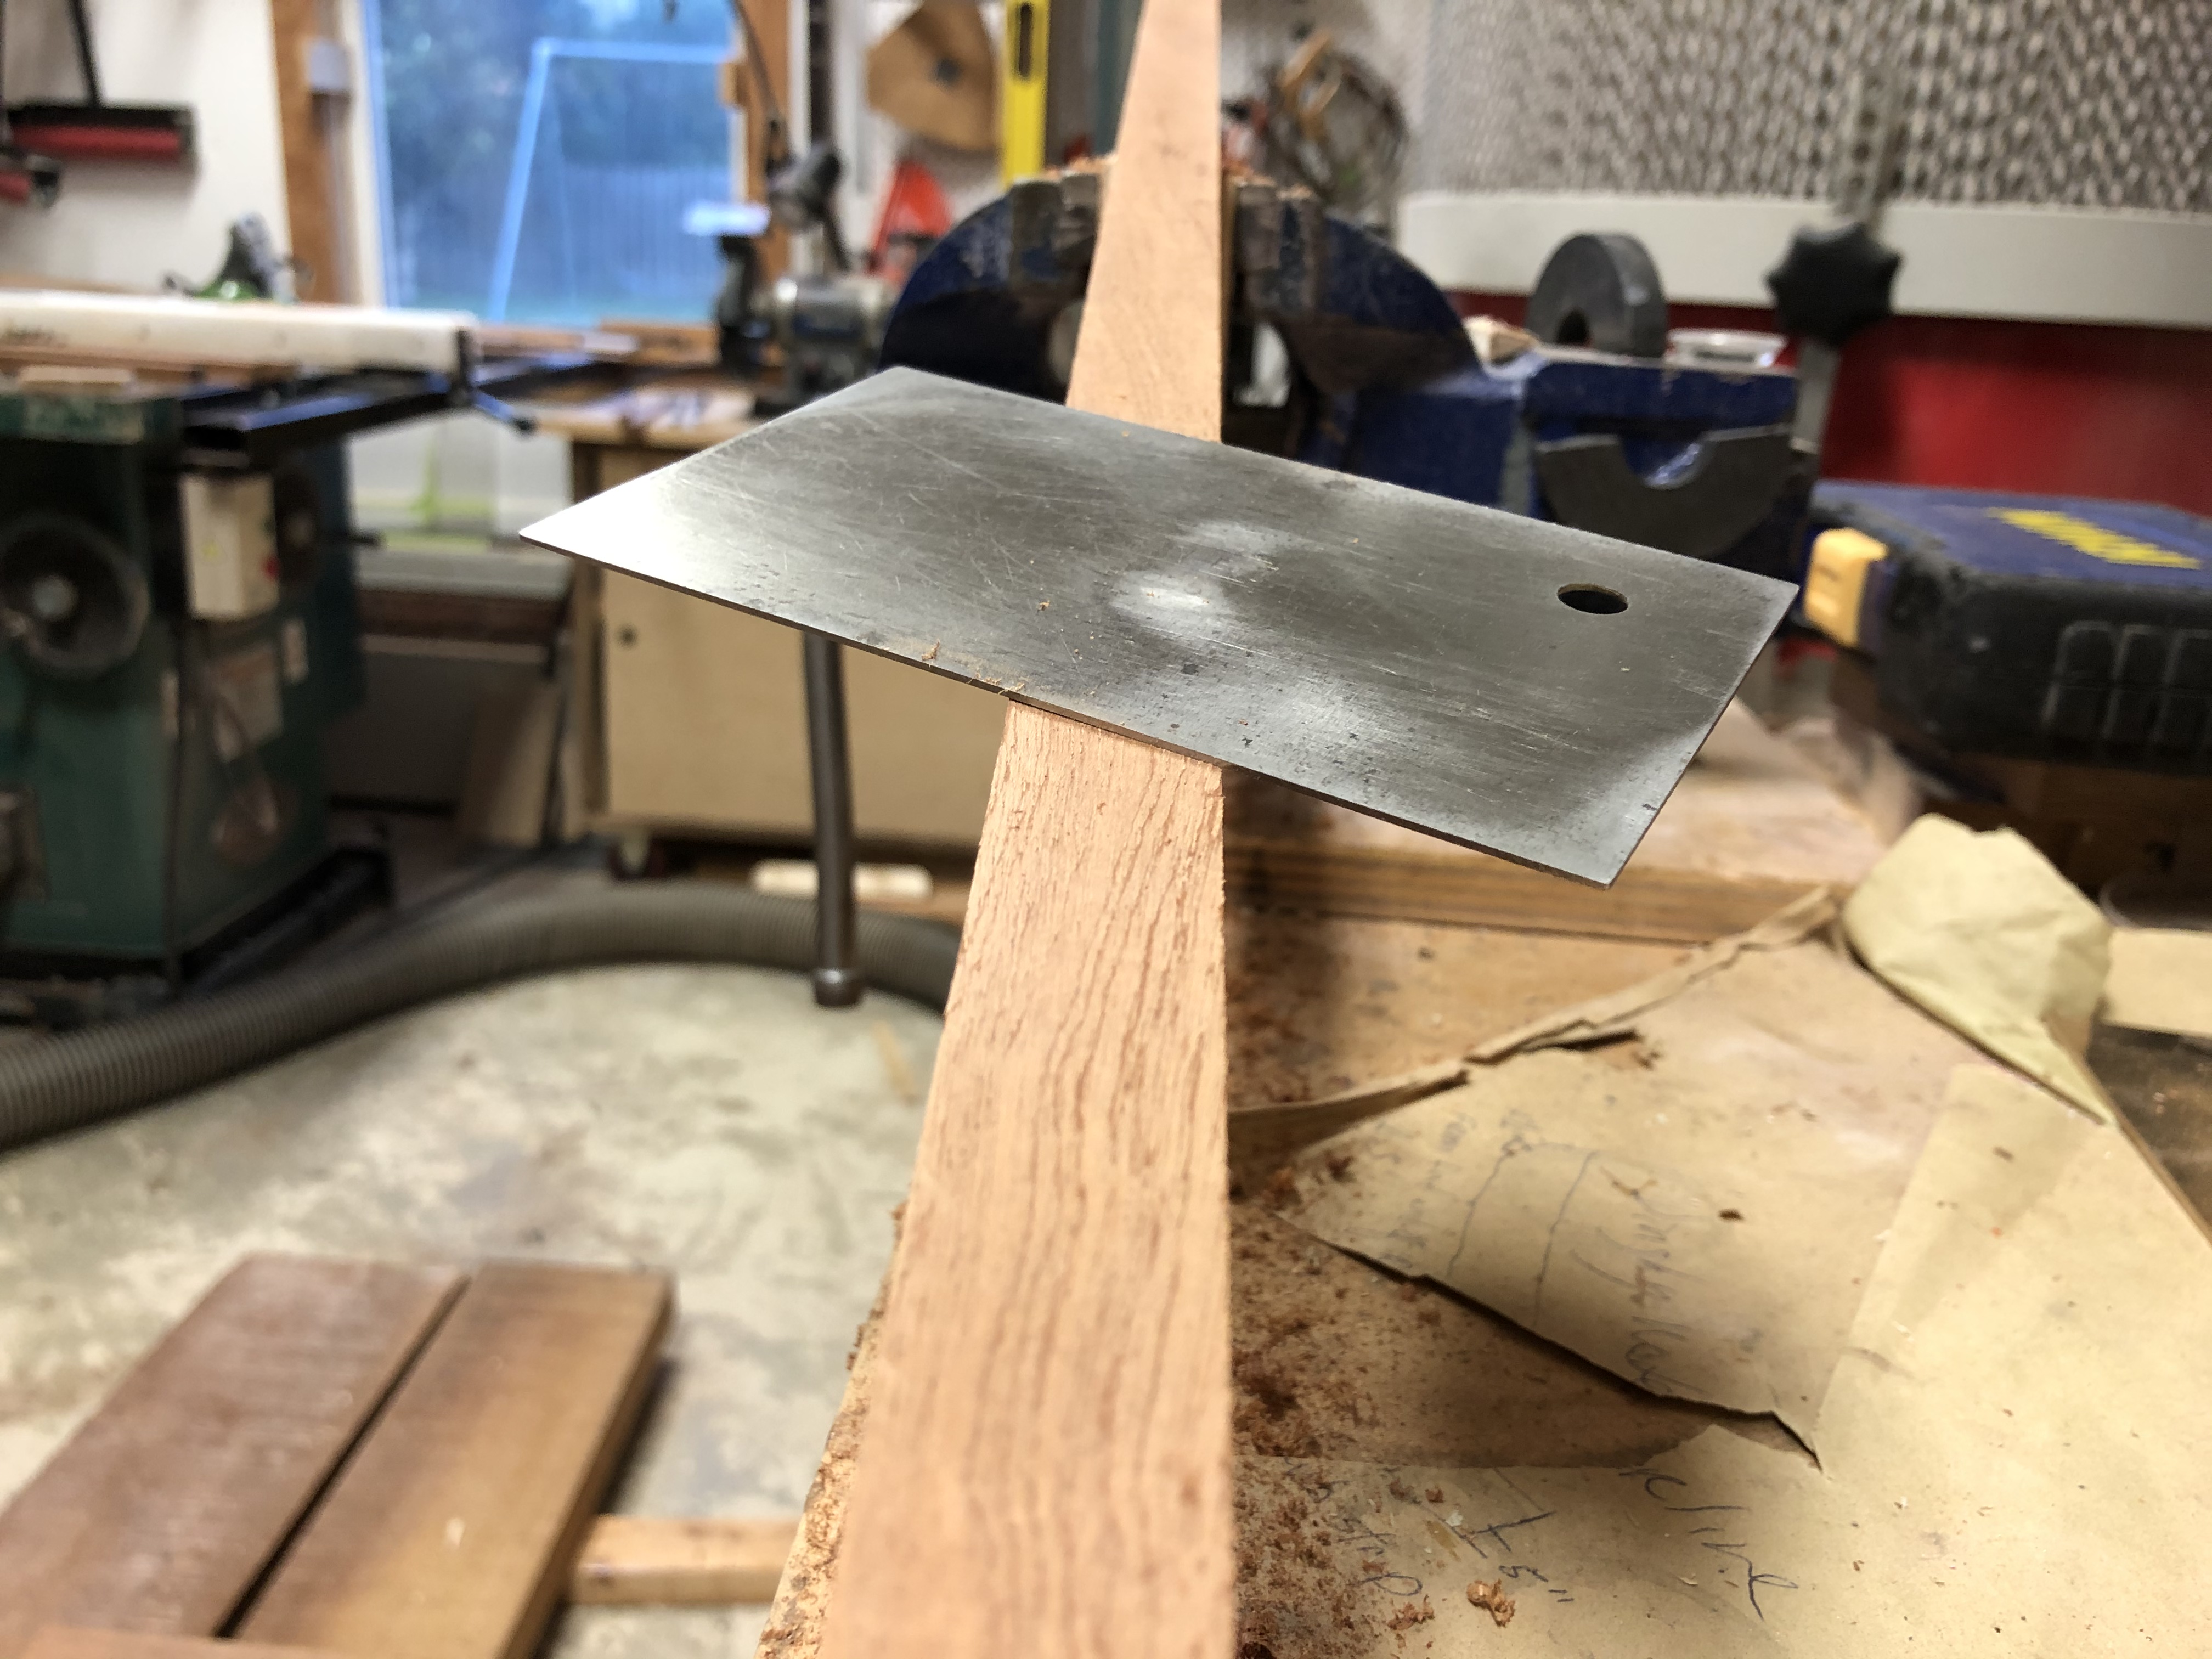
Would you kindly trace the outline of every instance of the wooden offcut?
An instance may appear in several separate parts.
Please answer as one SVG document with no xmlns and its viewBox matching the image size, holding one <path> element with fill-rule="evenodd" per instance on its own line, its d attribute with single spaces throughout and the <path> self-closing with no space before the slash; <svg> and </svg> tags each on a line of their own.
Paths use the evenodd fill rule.
<svg viewBox="0 0 2212 1659">
<path fill-rule="evenodd" d="M 1227 864 L 1229 890 L 1238 902 L 1258 908 L 1303 910 L 1316 914 L 1699 944 L 1753 926 L 1808 890 L 1805 881 L 1630 866 L 1610 888 L 1592 887 L 1480 854 L 1450 849 L 1431 852 L 1280 842 L 1232 842 Z"/>
<path fill-rule="evenodd" d="M 313 1650 L 201 1637 L 186 1637 L 81 1626 L 50 1626 L 39 1631 L 24 1653 L 24 1659 L 337 1659 L 335 1656 Z"/>
<path fill-rule="evenodd" d="M 837 1658 L 1225 1659 L 1233 1648 L 1220 770 L 1016 704 L 1008 713 L 918 1160 L 887 1294 L 877 1375 L 835 1565 L 820 1651 Z M 1213 0 L 1150 0 L 1142 21 L 1069 398 L 1073 406 L 1202 438 L 1218 436 L 1223 357 L 1218 8 Z"/>
<path fill-rule="evenodd" d="M 460 1276 L 446 1269 L 259 1255 L 239 1263 L 138 1364 L 0 1516 L 0 1659 L 18 1659 L 41 1626 L 54 1622 L 183 1636 L 211 1636 L 220 1630 L 347 1450 L 454 1294 Z"/>
<path fill-rule="evenodd" d="M 699 1518 L 607 1515 L 594 1522 L 571 1577 L 568 1599 L 578 1604 L 702 1606 L 765 1604 L 772 1601 L 798 1528 L 798 1518 Z"/>
<path fill-rule="evenodd" d="M 578 1550 L 641 1412 L 671 1310 L 670 1284 L 661 1274 L 522 1264 L 495 1264 L 480 1269 L 257 1596 L 238 1633 L 250 1640 L 390 1659 L 520 1659 L 532 1652 L 564 1594 Z"/>
<path fill-rule="evenodd" d="M 1846 804 L 1807 757 L 1737 702 L 1724 713 L 1615 883 L 1602 888 L 1534 869 L 1300 794 L 1280 783 L 1245 773 L 1231 781 L 1225 864 L 1231 902 L 1261 910 L 1680 944 L 1704 944 L 1748 928 L 1815 886 L 1846 894 L 1882 856 L 1887 843 L 1867 817 Z"/>
</svg>

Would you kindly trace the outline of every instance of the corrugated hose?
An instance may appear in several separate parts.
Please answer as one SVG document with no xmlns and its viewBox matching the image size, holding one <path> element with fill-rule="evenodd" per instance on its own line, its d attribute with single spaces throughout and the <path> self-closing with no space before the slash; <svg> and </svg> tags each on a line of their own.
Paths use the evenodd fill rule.
<svg viewBox="0 0 2212 1659">
<path fill-rule="evenodd" d="M 625 884 L 463 908 L 405 926 L 342 955 L 134 1018 L 52 1036 L 0 1052 L 0 1150 L 76 1129 L 170 1098 L 393 1012 L 471 988 L 542 973 L 625 962 L 732 963 L 805 972 L 813 962 L 815 915 L 811 903 L 709 883 Z M 869 986 L 941 1009 L 949 991 L 959 936 L 950 926 L 919 919 L 863 913 L 857 929 L 860 963 Z"/>
</svg>

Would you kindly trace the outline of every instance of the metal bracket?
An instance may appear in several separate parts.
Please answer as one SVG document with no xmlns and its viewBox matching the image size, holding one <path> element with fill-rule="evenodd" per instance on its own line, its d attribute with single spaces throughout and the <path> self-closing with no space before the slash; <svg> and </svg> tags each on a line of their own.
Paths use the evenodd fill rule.
<svg viewBox="0 0 2212 1659">
<path fill-rule="evenodd" d="M 1757 526 L 1786 488 L 1796 460 L 1788 427 L 1774 426 L 1706 434 L 1695 446 L 1688 463 L 1676 476 L 1659 483 L 1641 476 L 1630 465 L 1617 435 L 1586 434 L 1535 445 L 1538 480 L 1557 520 L 1575 528 L 1698 559 L 1714 559 Z"/>
</svg>

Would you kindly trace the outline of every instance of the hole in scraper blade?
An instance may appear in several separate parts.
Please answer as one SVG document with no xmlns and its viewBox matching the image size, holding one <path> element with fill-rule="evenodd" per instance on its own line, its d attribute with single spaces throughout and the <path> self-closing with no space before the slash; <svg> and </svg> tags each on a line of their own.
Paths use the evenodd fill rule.
<svg viewBox="0 0 2212 1659">
<path fill-rule="evenodd" d="M 1628 601 L 1625 596 L 1614 590 L 1590 584 L 1571 584 L 1559 588 L 1557 596 L 1562 603 L 1577 611 L 1595 615 L 1613 615 L 1621 613 L 1628 608 Z"/>
</svg>

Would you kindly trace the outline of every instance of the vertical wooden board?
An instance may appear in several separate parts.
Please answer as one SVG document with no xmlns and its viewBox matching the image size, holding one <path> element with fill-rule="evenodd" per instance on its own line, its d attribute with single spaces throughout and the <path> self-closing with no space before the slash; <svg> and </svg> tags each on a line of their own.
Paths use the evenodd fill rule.
<svg viewBox="0 0 2212 1659">
<path fill-rule="evenodd" d="M 319 0 L 270 0 L 271 32 L 286 200 L 287 249 L 301 264 L 295 279 L 300 299 L 334 302 L 349 298 L 348 272 L 343 270 L 343 202 L 335 198 L 337 177 L 327 127 L 309 82 L 306 58 L 312 42 L 325 33 Z"/>
<path fill-rule="evenodd" d="M 43 1624 L 66 1622 L 183 1635 L 212 1635 L 224 1624 L 451 1300 L 461 1277 L 450 1270 L 332 1260 L 256 1255 L 239 1263 L 126 1376 L 112 1395 L 0 1515 L 0 1659 L 15 1659 Z"/>
<path fill-rule="evenodd" d="M 848 1659 L 948 1655 L 1224 1656 L 1231 1636 L 1219 776 L 1213 768 L 1018 707 L 1011 711 L 932 1101 L 887 1306 L 879 1380 L 860 1454 L 823 1650 Z"/>
<path fill-rule="evenodd" d="M 820 1651 L 835 1659 L 1224 1659 L 1235 1643 L 1230 1446 L 1220 773 L 1217 768 L 1016 705 L 1008 713 L 925 1130 L 887 1296 L 876 1386 L 853 1477 Z M 1215 0 L 1151 0 L 1143 19 L 1069 403 L 1200 437 L 1218 437 L 1222 378 L 1221 220 L 1217 106 L 1218 20 Z"/>
<path fill-rule="evenodd" d="M 1224 273 L 1218 100 L 1219 0 L 1146 0 L 1139 24 L 1067 399 L 1070 406 L 1206 440 L 1218 439 L 1223 393 Z"/>
<path fill-rule="evenodd" d="M 533 1650 L 562 1595 L 580 1543 L 644 1405 L 672 1302 L 664 1275 L 525 1264 L 493 1264 L 479 1271 L 258 1595 L 238 1633 L 247 1639 L 390 1659 L 521 1659 Z"/>
<path fill-rule="evenodd" d="M 751 27 L 738 27 L 738 40 L 744 66 L 740 83 L 745 87 L 744 140 L 745 156 L 744 201 L 767 201 L 767 174 L 770 158 L 767 113 L 769 105 L 785 112 L 787 121 L 791 109 L 791 0 L 737 0 Z M 787 270 L 789 260 L 789 232 L 774 222 L 757 240 L 761 280 L 771 283 Z M 805 147 L 804 131 L 787 131 L 785 143 L 792 154 L 802 153 Z M 754 61 L 750 39 L 758 39 L 761 61 Z"/>
</svg>

